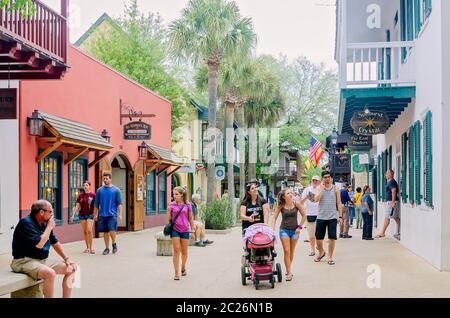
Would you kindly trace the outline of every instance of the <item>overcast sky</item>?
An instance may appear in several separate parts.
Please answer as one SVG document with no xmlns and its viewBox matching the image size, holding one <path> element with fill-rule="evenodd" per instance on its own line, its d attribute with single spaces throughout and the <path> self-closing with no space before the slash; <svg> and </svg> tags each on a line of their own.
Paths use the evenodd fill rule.
<svg viewBox="0 0 450 318">
<path fill-rule="evenodd" d="M 337 68 L 334 59 L 335 13 L 334 0 L 235 0 L 238 4 L 243 15 L 251 17 L 258 37 L 257 52 L 276 55 L 285 54 L 291 59 L 300 56 L 305 56 L 317 63 L 324 62 L 329 68 Z M 113 17 L 122 15 L 124 4 L 128 0 L 70 0 L 71 23 L 70 36 L 71 41 L 75 42 L 98 18 L 104 11 Z M 180 12 L 187 4 L 189 0 L 137 0 L 142 12 L 159 12 L 163 18 L 165 23 L 169 23 L 180 16 Z M 60 0 L 44 0 L 44 2 L 59 11 Z"/>
</svg>

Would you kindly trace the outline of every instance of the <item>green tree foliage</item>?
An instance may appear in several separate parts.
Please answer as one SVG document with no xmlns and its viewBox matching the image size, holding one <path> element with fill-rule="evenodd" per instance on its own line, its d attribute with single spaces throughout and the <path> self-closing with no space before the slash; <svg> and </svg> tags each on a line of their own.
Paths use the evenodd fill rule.
<svg viewBox="0 0 450 318">
<path fill-rule="evenodd" d="M 16 10 L 20 12 L 22 16 L 28 17 L 32 16 L 36 11 L 36 8 L 32 0 L 16 0 L 11 6 L 8 11 L 12 11 Z M 6 6 L 11 3 L 11 0 L 0 0 L 0 8 L 4 8 Z"/>
<path fill-rule="evenodd" d="M 131 5 L 126 6 L 124 16 L 116 20 L 117 25 L 108 32 L 101 33 L 87 49 L 93 55 L 113 68 L 172 102 L 172 129 L 180 128 L 185 120 L 184 115 L 189 97 L 187 91 L 183 88 L 177 78 L 180 77 L 179 70 L 170 67 L 170 61 L 167 57 L 166 31 L 162 24 L 162 20 L 159 15 L 150 13 L 146 15 L 140 13 L 136 0 L 132 0 Z"/>
</svg>

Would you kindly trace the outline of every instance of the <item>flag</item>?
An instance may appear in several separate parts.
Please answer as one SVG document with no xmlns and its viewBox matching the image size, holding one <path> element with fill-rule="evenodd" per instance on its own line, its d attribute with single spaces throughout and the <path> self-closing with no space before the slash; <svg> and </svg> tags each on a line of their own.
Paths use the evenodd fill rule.
<svg viewBox="0 0 450 318">
<path fill-rule="evenodd" d="M 304 167 L 305 171 L 309 171 L 311 163 L 312 162 L 308 159 L 304 164 Z"/>
<path fill-rule="evenodd" d="M 311 141 L 310 148 L 310 153 L 309 157 L 315 168 L 317 167 L 320 160 L 324 154 L 324 152 L 322 148 L 322 144 L 315 138 L 313 136 Z"/>
</svg>

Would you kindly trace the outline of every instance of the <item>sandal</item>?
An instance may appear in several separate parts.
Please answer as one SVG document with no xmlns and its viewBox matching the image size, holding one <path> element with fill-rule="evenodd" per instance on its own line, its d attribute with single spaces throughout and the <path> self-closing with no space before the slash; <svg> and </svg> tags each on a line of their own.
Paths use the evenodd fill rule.
<svg viewBox="0 0 450 318">
<path fill-rule="evenodd" d="M 293 274 L 287 274 L 286 279 L 285 277 L 286 281 L 292 281 L 293 277 Z"/>
<path fill-rule="evenodd" d="M 182 270 L 181 275 L 182 276 L 187 276 L 187 271 L 186 270 Z"/>
<path fill-rule="evenodd" d="M 322 256 L 318 256 L 320 257 L 314 259 L 315 262 L 319 262 L 325 257 L 326 253 L 324 250 L 324 254 Z"/>
<path fill-rule="evenodd" d="M 95 251 L 94 250 L 90 250 L 89 254 L 90 253 L 91 254 L 95 254 Z"/>
<path fill-rule="evenodd" d="M 175 275 L 174 278 L 174 280 L 179 281 L 180 280 L 180 276 L 179 275 Z"/>
<path fill-rule="evenodd" d="M 330 265 L 335 265 L 335 262 L 331 259 L 327 261 L 327 264 Z"/>
<path fill-rule="evenodd" d="M 90 253 L 90 250 L 89 249 L 85 249 L 83 253 Z"/>
<path fill-rule="evenodd" d="M 378 235 L 374 238 L 383 238 L 386 236 L 384 235 Z"/>
<path fill-rule="evenodd" d="M 315 252 L 312 252 L 308 255 L 311 256 L 315 256 Z"/>
</svg>

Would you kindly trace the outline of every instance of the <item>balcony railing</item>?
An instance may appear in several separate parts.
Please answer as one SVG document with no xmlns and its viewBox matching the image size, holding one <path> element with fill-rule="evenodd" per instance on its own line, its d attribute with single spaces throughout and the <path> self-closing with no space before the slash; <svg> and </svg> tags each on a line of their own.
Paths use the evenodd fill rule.
<svg viewBox="0 0 450 318">
<path fill-rule="evenodd" d="M 67 0 L 61 0 L 61 9 L 63 15 L 59 14 L 38 0 L 33 0 L 36 10 L 32 17 L 23 17 L 17 10 L 10 11 L 11 6 L 17 0 L 11 0 L 10 3 L 0 10 L 0 33 L 8 36 L 18 42 L 52 58 L 62 63 L 66 64 L 67 60 L 67 47 L 68 39 L 67 16 Z"/>
<path fill-rule="evenodd" d="M 347 45 L 346 55 L 341 63 L 341 88 L 349 86 L 375 85 L 382 86 L 393 86 L 410 85 L 415 83 L 413 69 L 405 68 L 407 58 L 414 45 L 414 41 L 403 41 L 401 42 L 384 42 L 362 43 L 352 43 Z"/>
</svg>

